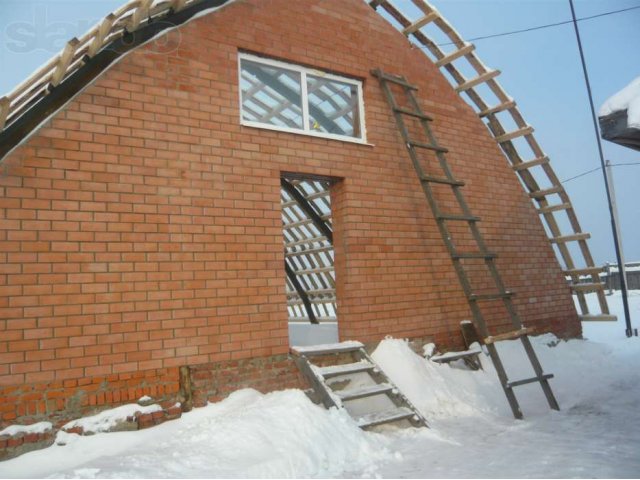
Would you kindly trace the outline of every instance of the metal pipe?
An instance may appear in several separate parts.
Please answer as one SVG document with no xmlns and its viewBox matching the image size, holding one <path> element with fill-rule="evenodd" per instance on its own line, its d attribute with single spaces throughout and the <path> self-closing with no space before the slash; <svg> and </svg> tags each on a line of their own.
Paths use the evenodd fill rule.
<svg viewBox="0 0 640 480">
<path fill-rule="evenodd" d="M 574 7 L 573 0 L 569 0 L 570 7 L 580 55 L 582 67 L 588 95 L 594 129 L 597 142 L 602 171 L 604 180 L 611 221 L 616 257 L 619 267 L 619 271 L 622 266 L 621 250 L 617 235 L 617 225 L 614 213 L 604 157 L 598 126 L 587 69 L 585 60 Z M 626 325 L 626 336 L 630 338 L 633 334 L 631 326 L 630 316 L 627 293 L 627 287 L 624 275 L 620 274 L 620 278 L 623 306 Z"/>
</svg>

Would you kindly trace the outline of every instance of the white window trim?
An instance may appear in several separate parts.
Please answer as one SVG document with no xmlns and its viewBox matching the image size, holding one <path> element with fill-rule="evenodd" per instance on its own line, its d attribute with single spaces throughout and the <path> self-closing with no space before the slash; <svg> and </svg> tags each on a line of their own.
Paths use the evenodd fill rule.
<svg viewBox="0 0 640 480">
<path fill-rule="evenodd" d="M 366 138 L 363 92 L 363 85 L 361 81 L 335 75 L 322 71 L 283 62 L 245 53 L 240 52 L 238 56 L 238 73 L 239 109 L 241 125 L 264 129 L 337 140 L 348 142 L 368 145 Z M 240 62 L 244 59 L 300 73 L 301 77 L 302 121 L 303 128 L 300 129 L 269 124 L 247 120 L 243 118 L 242 104 L 243 102 L 240 84 L 242 80 L 242 66 Z M 309 129 L 309 113 L 307 93 L 307 74 L 318 76 L 348 84 L 355 85 L 357 89 L 359 117 L 359 126 L 362 137 L 360 138 L 317 131 Z"/>
</svg>

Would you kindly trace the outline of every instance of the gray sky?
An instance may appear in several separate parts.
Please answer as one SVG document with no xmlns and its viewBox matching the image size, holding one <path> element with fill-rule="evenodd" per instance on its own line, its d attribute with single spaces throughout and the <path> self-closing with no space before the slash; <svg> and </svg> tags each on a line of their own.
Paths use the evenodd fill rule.
<svg viewBox="0 0 640 480">
<path fill-rule="evenodd" d="M 477 53 L 487 66 L 503 71 L 498 80 L 518 104 L 528 122 L 535 127 L 538 141 L 549 156 L 560 179 L 567 179 L 600 166 L 573 28 L 568 24 L 530 32 L 476 41 Z M 69 38 L 82 34 L 105 15 L 123 4 L 123 0 L 0 0 L 0 94 L 8 92 L 61 49 Z M 640 74 L 640 9 L 580 22 L 580 26 L 596 107 Z M 466 39 L 571 20 L 568 0 L 432 0 L 434 4 Z M 564 183 L 584 229 L 593 235 L 590 244 L 596 263 L 615 260 L 602 174 L 598 171 Z M 626 261 L 640 260 L 640 205 L 636 192 L 640 185 L 640 164 L 614 168 L 615 187 L 618 199 Z M 575 0 L 578 18 L 640 5 L 640 0 Z M 605 156 L 614 163 L 640 163 L 640 153 L 604 141 Z M 399 7 L 410 0 L 395 0 Z"/>
</svg>

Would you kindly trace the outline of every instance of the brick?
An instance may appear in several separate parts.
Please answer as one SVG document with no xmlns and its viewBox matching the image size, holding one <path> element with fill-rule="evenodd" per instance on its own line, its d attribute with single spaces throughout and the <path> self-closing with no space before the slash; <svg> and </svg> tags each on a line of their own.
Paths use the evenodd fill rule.
<svg viewBox="0 0 640 480">
<path fill-rule="evenodd" d="M 195 404 L 221 396 L 244 384 L 267 389 L 296 383 L 289 363 L 274 367 L 262 360 L 287 352 L 288 344 L 279 178 L 282 170 L 341 178 L 332 188 L 336 273 L 340 310 L 340 336 L 372 343 L 384 337 L 431 337 L 443 344 L 461 342 L 451 335 L 470 314 L 435 223 L 411 172 L 405 151 L 379 87 L 368 71 L 376 67 L 402 73 L 420 86 L 420 97 L 435 119 L 435 133 L 448 149 L 452 169 L 468 182 L 465 192 L 490 244 L 499 253 L 506 284 L 518 292 L 517 307 L 528 323 L 563 336 L 579 335 L 580 326 L 564 280 L 529 200 L 484 126 L 456 94 L 436 68 L 363 3 L 326 0 L 339 15 L 331 16 L 310 8 L 310 0 L 262 2 L 247 0 L 252 8 L 237 4 L 183 27 L 180 45 L 167 64 L 165 56 L 148 56 L 152 44 L 133 51 L 70 102 L 2 162 L 8 167 L 2 180 L 0 240 L 0 317 L 8 323 L 2 334 L 8 348 L 0 353 L 0 389 L 28 384 L 63 394 L 49 400 L 55 410 L 83 388 L 83 407 L 135 400 L 138 391 L 158 390 L 168 397 L 177 391 L 177 367 L 211 362 L 209 370 L 193 372 L 204 385 Z M 369 146 L 239 126 L 236 50 L 264 50 L 274 57 L 365 80 L 364 95 Z M 27 414 L 28 408 L 13 400 L 2 421 Z M 308 38 L 324 38 L 331 32 L 331 51 L 321 42 L 309 42 Z M 462 246 L 469 246 L 469 235 L 455 229 Z M 493 326 L 499 328 L 508 322 L 496 312 Z M 453 205 L 441 189 L 445 205 Z M 496 203 L 509 212 L 496 212 Z"/>
</svg>

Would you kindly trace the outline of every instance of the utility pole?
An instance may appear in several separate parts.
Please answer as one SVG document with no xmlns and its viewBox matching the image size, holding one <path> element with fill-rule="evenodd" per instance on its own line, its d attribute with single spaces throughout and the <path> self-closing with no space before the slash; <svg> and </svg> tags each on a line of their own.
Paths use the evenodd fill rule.
<svg viewBox="0 0 640 480">
<path fill-rule="evenodd" d="M 611 205 L 615 228 L 615 235 L 619 244 L 620 252 L 620 258 L 622 263 L 618 267 L 620 277 L 624 277 L 624 284 L 628 286 L 626 270 L 626 264 L 623 249 L 622 237 L 620 231 L 620 225 L 613 176 L 612 166 L 610 161 L 606 159 L 606 176 L 611 196 Z"/>
<path fill-rule="evenodd" d="M 584 77 L 586 85 L 598 149 L 601 164 L 601 168 L 605 183 L 605 188 L 610 212 L 615 251 L 620 273 L 620 280 L 624 313 L 626 325 L 626 336 L 630 337 L 634 334 L 631 327 L 630 314 L 627 295 L 626 277 L 622 274 L 624 264 L 621 255 L 621 249 L 618 237 L 617 214 L 614 214 L 614 209 L 612 203 L 612 197 L 607 174 L 604 157 L 593 99 L 585 60 L 577 21 L 574 7 L 573 0 L 569 0 L 573 23 L 576 35 Z"/>
</svg>

